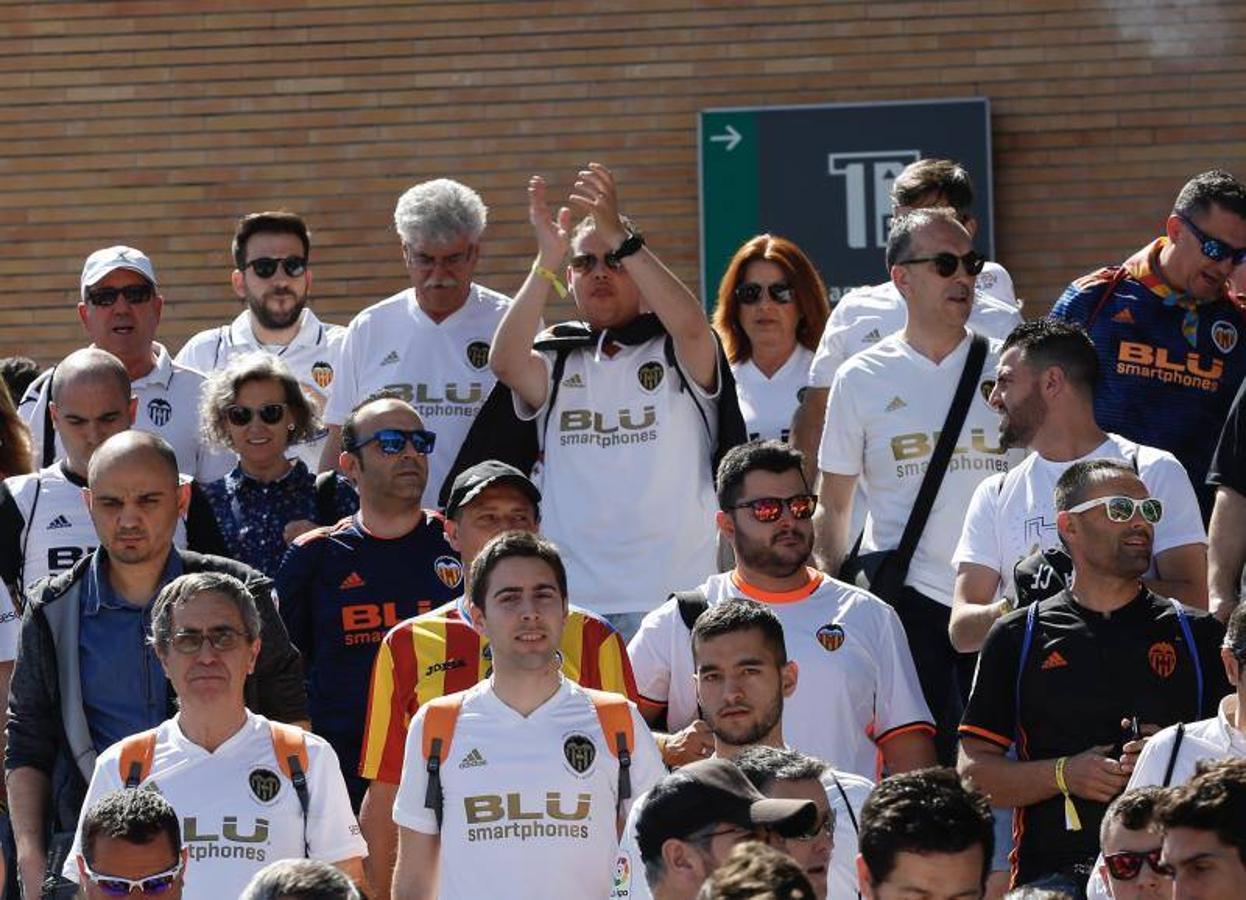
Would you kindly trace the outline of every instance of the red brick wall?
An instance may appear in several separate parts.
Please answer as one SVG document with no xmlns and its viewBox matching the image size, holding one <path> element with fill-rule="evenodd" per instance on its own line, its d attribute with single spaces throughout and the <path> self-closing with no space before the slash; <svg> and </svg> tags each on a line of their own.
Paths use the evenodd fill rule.
<svg viewBox="0 0 1246 900">
<path fill-rule="evenodd" d="M 533 253 L 523 203 L 527 175 L 541 171 L 562 191 L 581 162 L 596 158 L 616 168 L 627 210 L 643 223 L 652 246 L 695 287 L 698 280 L 696 114 L 703 108 L 982 95 L 992 100 L 998 254 L 1034 310 L 1044 310 L 1073 275 L 1123 256 L 1155 234 L 1176 190 L 1191 173 L 1219 164 L 1246 176 L 1246 4 L 1236 0 L 947 0 L 943 2 L 730 2 L 726 0 L 631 0 L 627 2 L 366 2 L 355 0 L 41 2 L 0 4 L 0 267 L 8 289 L 0 304 L 0 355 L 25 353 L 47 363 L 82 342 L 74 310 L 81 262 L 92 249 L 123 241 L 153 256 L 169 303 L 161 337 L 175 349 L 190 333 L 234 315 L 228 246 L 235 216 L 278 205 L 304 213 L 314 230 L 315 297 L 319 313 L 335 322 L 406 285 L 391 214 L 398 193 L 418 180 L 447 174 L 475 186 L 492 209 L 480 280 L 508 293 L 516 288 Z"/>
</svg>

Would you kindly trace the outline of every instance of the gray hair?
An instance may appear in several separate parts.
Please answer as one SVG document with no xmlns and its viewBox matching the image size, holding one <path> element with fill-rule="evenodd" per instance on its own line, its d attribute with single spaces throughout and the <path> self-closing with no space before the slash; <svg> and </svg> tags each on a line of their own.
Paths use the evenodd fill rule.
<svg viewBox="0 0 1246 900">
<path fill-rule="evenodd" d="M 488 210 L 478 193 L 460 182 L 445 178 L 440 178 L 415 185 L 402 194 L 397 203 L 394 215 L 396 231 L 404 243 L 411 246 L 422 245 L 438 246 L 451 243 L 466 235 L 473 243 L 479 240 L 487 223 Z"/>
<path fill-rule="evenodd" d="M 827 770 L 827 764 L 818 759 L 790 749 L 758 745 L 754 745 L 741 752 L 732 760 L 749 781 L 760 791 L 764 793 L 776 782 L 784 782 L 810 780 L 820 780 Z"/>
<path fill-rule="evenodd" d="M 225 368 L 212 373 L 204 387 L 200 407 L 201 432 L 206 441 L 226 447 L 230 447 L 226 416 L 226 409 L 236 402 L 238 393 L 246 383 L 254 381 L 274 381 L 281 386 L 294 428 L 289 435 L 289 443 L 295 443 L 310 440 L 319 432 L 320 422 L 315 410 L 305 396 L 299 383 L 287 365 L 277 357 L 265 352 L 253 352 L 234 358 Z"/>
<path fill-rule="evenodd" d="M 158 653 L 167 653 L 173 636 L 173 617 L 175 612 L 200 594 L 212 593 L 223 597 L 235 606 L 241 616 L 248 641 L 253 643 L 261 633 L 261 621 L 254 599 L 245 584 L 234 576 L 220 572 L 200 572 L 180 576 L 169 583 L 158 594 L 153 605 L 150 643 Z"/>
<path fill-rule="evenodd" d="M 362 896 L 346 875 L 334 866 L 321 861 L 309 859 L 287 859 L 272 863 L 255 874 L 240 896 L 239 900 L 342 900 L 362 900 Z"/>
<path fill-rule="evenodd" d="M 908 259 L 916 235 L 927 228 L 939 223 L 950 224 L 963 231 L 964 227 L 954 211 L 948 207 L 927 207 L 914 210 L 892 220 L 888 236 L 885 258 L 888 269 Z"/>
</svg>

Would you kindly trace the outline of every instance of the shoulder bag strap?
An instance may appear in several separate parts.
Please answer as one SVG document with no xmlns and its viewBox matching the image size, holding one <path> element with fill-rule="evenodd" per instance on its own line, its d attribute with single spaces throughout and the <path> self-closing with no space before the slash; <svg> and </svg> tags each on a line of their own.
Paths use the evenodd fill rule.
<svg viewBox="0 0 1246 900">
<path fill-rule="evenodd" d="M 1182 742 L 1185 730 L 1183 722 L 1177 723 L 1174 741 L 1166 767 L 1161 787 L 1167 788 L 1170 785 L 1176 762 Z"/>
</svg>

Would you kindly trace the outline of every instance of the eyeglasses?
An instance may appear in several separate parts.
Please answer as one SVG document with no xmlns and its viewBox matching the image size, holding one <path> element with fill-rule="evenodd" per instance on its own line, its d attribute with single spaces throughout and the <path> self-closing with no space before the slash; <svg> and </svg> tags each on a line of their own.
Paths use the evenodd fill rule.
<svg viewBox="0 0 1246 900">
<path fill-rule="evenodd" d="M 747 305 L 755 304 L 760 302 L 764 292 L 768 293 L 771 300 L 776 303 L 785 305 L 795 301 L 795 293 L 793 288 L 785 282 L 778 282 L 770 284 L 764 287 L 760 284 L 752 282 L 738 284 L 734 290 L 734 296 L 739 303 Z"/>
<path fill-rule="evenodd" d="M 1123 881 L 1134 880 L 1140 873 L 1144 862 L 1156 873 L 1162 875 L 1171 875 L 1169 868 L 1160 864 L 1162 848 L 1158 847 L 1146 852 L 1124 851 L 1104 856 L 1104 861 L 1112 878 Z"/>
<path fill-rule="evenodd" d="M 425 455 L 431 454 L 434 448 L 436 435 L 432 432 L 420 429 L 409 430 L 393 429 L 381 429 L 370 436 L 359 441 L 350 449 L 356 451 L 373 442 L 377 443 L 381 452 L 386 455 L 397 455 L 404 450 L 408 442 L 416 452 Z"/>
<path fill-rule="evenodd" d="M 897 262 L 898 266 L 929 262 L 933 263 L 936 272 L 940 277 L 947 278 L 955 274 L 959 265 L 963 264 L 965 271 L 968 275 L 975 276 L 981 272 L 986 261 L 985 257 L 975 251 L 971 251 L 961 257 L 948 252 L 939 253 L 928 257 L 913 258 Z"/>
<path fill-rule="evenodd" d="M 280 259 L 269 257 L 259 257 L 246 263 L 242 269 L 252 268 L 257 276 L 263 279 L 271 278 L 276 272 L 279 264 L 289 278 L 302 276 L 307 270 L 307 258 L 300 256 L 291 255 Z"/>
<path fill-rule="evenodd" d="M 1219 239 L 1209 236 L 1184 215 L 1178 214 L 1179 218 L 1186 224 L 1194 235 L 1200 241 L 1202 254 L 1214 262 L 1219 262 L 1231 257 L 1233 266 L 1237 266 L 1246 261 L 1246 247 L 1236 248 Z"/>
<path fill-rule="evenodd" d="M 569 264 L 572 270 L 579 274 L 587 274 L 592 272 L 596 269 L 599 258 L 595 254 L 587 253 L 581 253 L 571 257 Z M 614 271 L 619 271 L 623 269 L 623 262 L 610 252 L 606 252 L 602 258 L 606 267 Z"/>
<path fill-rule="evenodd" d="M 226 417 L 230 424 L 239 427 L 246 427 L 257 413 L 261 422 L 270 425 L 275 425 L 281 421 L 287 408 L 287 403 L 270 403 L 256 408 L 252 408 L 235 404 L 226 407 L 225 411 Z"/>
<path fill-rule="evenodd" d="M 95 290 L 88 290 L 86 298 L 91 305 L 99 307 L 112 307 L 119 298 L 124 298 L 129 305 L 138 305 L 146 303 L 152 299 L 154 292 L 152 285 L 144 283 L 128 285 L 119 288 L 115 287 L 102 288 Z"/>
<path fill-rule="evenodd" d="M 180 630 L 171 637 L 171 646 L 180 653 L 189 655 L 199 653 L 206 640 L 214 650 L 224 652 L 235 648 L 240 638 L 250 638 L 249 633 L 226 626 L 222 626 L 205 631 L 191 630 Z"/>
<path fill-rule="evenodd" d="M 720 829 L 693 833 L 686 838 L 689 843 L 707 845 L 716 837 L 729 836 L 745 839 L 758 836 L 758 832 L 745 829 L 739 826 L 727 826 Z"/>
<path fill-rule="evenodd" d="M 807 842 L 815 840 L 824 835 L 833 836 L 836 824 L 836 819 L 834 811 L 828 809 L 826 816 L 818 822 L 807 832 L 789 837 L 786 839 L 802 842 Z"/>
<path fill-rule="evenodd" d="M 143 895 L 159 895 L 164 893 L 174 885 L 183 868 L 183 862 L 179 854 L 179 860 L 175 866 L 165 871 L 139 879 L 134 879 L 97 873 L 84 863 L 85 872 L 89 880 L 108 896 L 121 897 L 129 895 L 136 890 Z"/>
<path fill-rule="evenodd" d="M 1105 512 L 1110 521 L 1118 523 L 1128 522 L 1133 518 L 1135 511 L 1140 511 L 1144 520 L 1148 523 L 1154 525 L 1162 519 L 1164 505 L 1160 499 L 1153 497 L 1136 500 L 1132 497 L 1116 495 L 1097 498 L 1075 505 L 1067 511 L 1071 513 L 1081 513 L 1101 505 L 1106 507 Z"/>
<path fill-rule="evenodd" d="M 760 498 L 735 505 L 732 509 L 749 509 L 757 522 L 768 523 L 776 521 L 781 517 L 784 507 L 789 508 L 794 519 L 801 520 L 809 519 L 814 513 L 817 503 L 816 494 L 799 494 L 786 498 L 768 497 Z"/>
</svg>

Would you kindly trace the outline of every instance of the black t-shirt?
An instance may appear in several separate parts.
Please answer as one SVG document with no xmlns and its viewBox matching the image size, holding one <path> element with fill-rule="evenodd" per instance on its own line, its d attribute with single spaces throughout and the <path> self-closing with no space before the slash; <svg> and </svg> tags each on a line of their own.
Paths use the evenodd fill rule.
<svg viewBox="0 0 1246 900">
<path fill-rule="evenodd" d="M 1246 496 L 1246 412 L 1243 408 L 1246 394 L 1246 382 L 1237 393 L 1229 410 L 1214 453 L 1206 479 L 1209 485 L 1228 487 Z"/>
<path fill-rule="evenodd" d="M 1021 679 L 1019 716 L 1015 694 L 1028 609 L 1017 610 L 996 622 L 981 649 L 977 676 L 960 729 L 962 735 L 984 739 L 1007 749 L 1015 745 L 1019 760 L 1041 760 L 1076 755 L 1096 745 L 1113 745 L 1121 740 L 1121 719 L 1136 716 L 1139 722 L 1163 725 L 1215 716 L 1219 699 L 1230 690 L 1218 653 L 1225 628 L 1206 612 L 1184 608 L 1195 646 L 1192 654 L 1172 602 L 1143 589 L 1131 603 L 1107 616 L 1083 607 L 1066 590 L 1040 603 Z M 1082 827 L 1080 831 L 1065 830 L 1063 796 L 1058 795 L 1017 811 L 1021 833 L 1018 872 L 1021 883 L 1077 862 L 1089 865 L 1098 853 L 1099 825 L 1107 805 L 1074 796 Z M 1201 667 L 1203 685 L 1200 705 L 1195 655 Z"/>
</svg>

